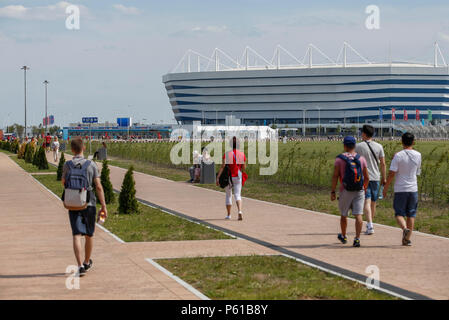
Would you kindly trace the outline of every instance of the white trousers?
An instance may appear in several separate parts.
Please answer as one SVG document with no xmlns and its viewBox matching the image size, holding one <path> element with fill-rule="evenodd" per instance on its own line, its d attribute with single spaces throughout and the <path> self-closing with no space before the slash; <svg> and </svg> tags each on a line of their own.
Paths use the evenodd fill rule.
<svg viewBox="0 0 449 320">
<path fill-rule="evenodd" d="M 241 193 L 242 185 L 241 180 L 242 182 L 241 176 L 241 172 L 239 172 L 239 176 L 237 177 L 232 177 L 232 188 L 229 184 L 225 189 L 226 195 L 226 205 L 232 205 L 232 193 L 234 193 L 234 197 L 236 201 L 242 200 L 241 199 Z"/>
<path fill-rule="evenodd" d="M 54 161 L 56 162 L 58 159 L 59 149 L 54 149 L 53 151 Z"/>
</svg>

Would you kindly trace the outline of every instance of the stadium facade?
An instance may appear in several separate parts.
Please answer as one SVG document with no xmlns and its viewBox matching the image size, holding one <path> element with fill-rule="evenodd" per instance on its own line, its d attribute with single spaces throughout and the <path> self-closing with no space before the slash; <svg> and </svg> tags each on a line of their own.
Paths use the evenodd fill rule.
<svg viewBox="0 0 449 320">
<path fill-rule="evenodd" d="M 417 63 L 372 63 L 363 58 L 365 63 L 349 64 L 346 60 L 346 43 L 342 64 L 332 61 L 324 65 L 313 65 L 311 46 L 308 65 L 303 64 L 295 66 L 281 66 L 280 61 L 280 48 L 275 54 L 272 61 L 277 59 L 277 63 L 268 62 L 264 58 L 265 66 L 249 66 L 248 61 L 248 50 L 245 55 L 246 63 L 242 66 L 238 61 L 236 68 L 223 68 L 217 50 L 209 62 L 215 63 L 214 69 L 202 71 L 199 57 L 196 71 L 191 71 L 191 59 L 189 55 L 187 70 L 164 75 L 163 80 L 176 120 L 183 124 L 189 124 L 196 120 L 206 124 L 224 124 L 226 116 L 231 115 L 241 119 L 242 123 L 249 125 L 275 124 L 279 127 L 317 127 L 332 128 L 370 122 L 377 126 L 387 128 L 401 122 L 425 122 L 431 120 L 440 124 L 449 123 L 449 69 L 441 55 L 445 66 L 438 66 L 437 55 L 439 48 L 435 47 L 435 61 L 433 65 Z"/>
</svg>

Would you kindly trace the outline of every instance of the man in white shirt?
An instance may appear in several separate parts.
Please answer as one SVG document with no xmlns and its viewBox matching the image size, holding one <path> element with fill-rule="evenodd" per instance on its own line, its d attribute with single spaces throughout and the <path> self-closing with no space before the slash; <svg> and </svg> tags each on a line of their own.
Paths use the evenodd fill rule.
<svg viewBox="0 0 449 320">
<path fill-rule="evenodd" d="M 414 227 L 414 223 L 417 211 L 418 203 L 418 191 L 417 176 L 421 171 L 421 155 L 418 151 L 413 150 L 414 140 L 414 135 L 407 132 L 402 135 L 403 150 L 395 154 L 390 166 L 389 174 L 384 188 L 383 195 L 386 196 L 390 185 L 395 176 L 394 195 L 393 208 L 394 206 L 396 220 L 403 231 L 402 242 L 403 245 L 410 246 L 411 244 L 410 238 Z"/>
<path fill-rule="evenodd" d="M 376 211 L 376 202 L 379 196 L 380 186 L 385 184 L 386 180 L 386 169 L 384 149 L 382 145 L 372 140 L 375 130 L 373 126 L 369 125 L 364 125 L 362 129 L 362 142 L 357 144 L 355 151 L 366 159 L 369 176 L 369 184 L 366 190 L 365 194 L 364 213 L 366 217 L 367 225 L 366 234 L 370 235 L 374 233 L 373 221 Z"/>
<path fill-rule="evenodd" d="M 58 160 L 59 149 L 60 145 L 57 137 L 55 136 L 54 140 L 52 144 L 53 153 L 54 161 L 57 162 Z"/>
</svg>

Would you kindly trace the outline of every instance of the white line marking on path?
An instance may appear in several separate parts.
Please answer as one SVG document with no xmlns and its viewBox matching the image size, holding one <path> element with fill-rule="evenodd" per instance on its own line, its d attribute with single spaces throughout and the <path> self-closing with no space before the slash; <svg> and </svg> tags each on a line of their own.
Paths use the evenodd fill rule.
<svg viewBox="0 0 449 320">
<path fill-rule="evenodd" d="M 193 287 L 166 269 L 152 259 L 147 257 L 146 261 L 147 261 L 159 270 L 180 284 L 199 298 L 203 300 L 212 300 L 209 298 Z"/>
</svg>

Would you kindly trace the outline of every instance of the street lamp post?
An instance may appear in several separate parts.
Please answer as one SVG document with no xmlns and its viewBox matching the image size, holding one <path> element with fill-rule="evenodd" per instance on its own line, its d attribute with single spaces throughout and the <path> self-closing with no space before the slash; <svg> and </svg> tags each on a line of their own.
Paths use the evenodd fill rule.
<svg viewBox="0 0 449 320">
<path fill-rule="evenodd" d="M 321 108 L 320 107 L 316 107 L 318 110 L 318 138 L 320 139 L 321 128 L 320 125 L 320 112 Z"/>
<path fill-rule="evenodd" d="M 48 123 L 47 106 L 47 91 L 48 83 L 49 83 L 46 79 L 43 83 L 45 86 L 45 133 L 49 132 L 47 130 Z"/>
<path fill-rule="evenodd" d="M 305 123 L 305 115 L 306 109 L 302 109 L 303 113 L 303 135 L 305 138 L 305 132 L 306 128 Z"/>
<path fill-rule="evenodd" d="M 24 70 L 24 139 L 27 135 L 27 107 L 26 109 L 27 101 L 27 94 L 26 96 L 27 90 L 26 71 L 30 69 L 28 66 L 24 66 L 20 69 L 23 70 Z"/>
</svg>

